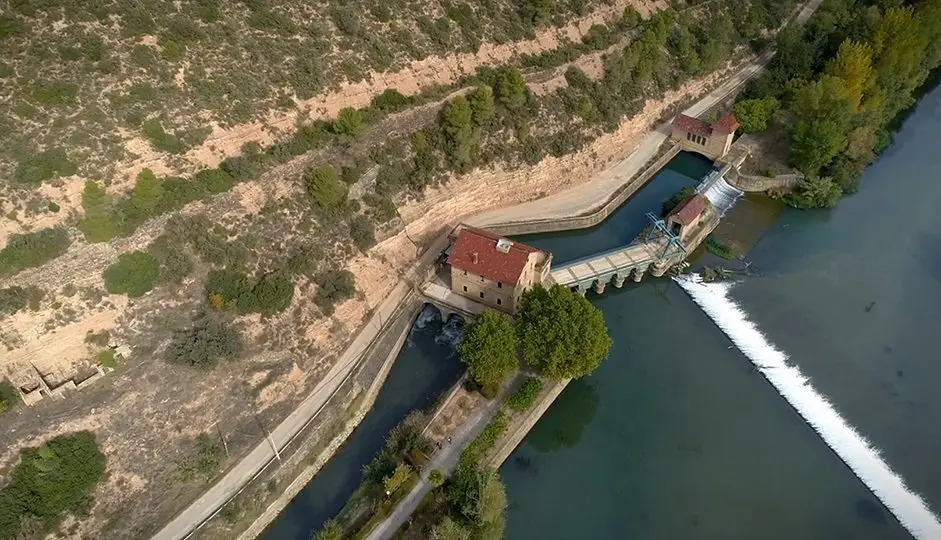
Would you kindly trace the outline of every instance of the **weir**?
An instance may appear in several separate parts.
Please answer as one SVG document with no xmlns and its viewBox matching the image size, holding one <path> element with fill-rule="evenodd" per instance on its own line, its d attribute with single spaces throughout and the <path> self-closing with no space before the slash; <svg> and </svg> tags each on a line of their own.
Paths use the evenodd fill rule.
<svg viewBox="0 0 941 540">
<path fill-rule="evenodd" d="M 694 274 L 676 278 L 676 282 L 750 361 L 780 394 L 899 521 L 901 525 L 918 540 L 931 540 L 941 538 L 941 523 L 920 495 L 909 489 L 902 478 L 883 460 L 878 450 L 849 424 L 826 398 L 818 392 L 798 367 L 787 362 L 787 355 L 771 344 L 735 301 L 728 297 L 731 285 L 724 283 L 705 283 Z"/>
<path fill-rule="evenodd" d="M 704 196 L 712 204 L 720 218 L 724 217 L 728 210 L 732 208 L 737 200 L 742 196 L 744 192 L 728 184 L 725 179 L 725 175 L 731 167 L 727 164 L 723 169 L 714 171 L 707 176 L 696 188 L 696 192 Z"/>
</svg>

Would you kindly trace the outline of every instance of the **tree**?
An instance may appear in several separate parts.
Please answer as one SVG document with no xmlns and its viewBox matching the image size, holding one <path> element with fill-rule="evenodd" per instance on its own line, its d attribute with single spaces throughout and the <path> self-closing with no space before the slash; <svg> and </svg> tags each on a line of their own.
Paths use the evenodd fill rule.
<svg viewBox="0 0 941 540">
<path fill-rule="evenodd" d="M 761 132 L 767 129 L 772 115 L 779 106 L 779 101 L 775 98 L 770 96 L 762 99 L 757 99 L 743 100 L 736 103 L 734 107 L 734 114 L 744 132 L 749 133 Z"/>
<path fill-rule="evenodd" d="M 446 105 L 443 113 L 442 124 L 446 137 L 446 147 L 447 153 L 456 168 L 462 171 L 472 163 L 471 153 L 473 145 L 473 129 L 472 120 L 473 114 L 468 100 L 462 96 L 457 96 Z"/>
<path fill-rule="evenodd" d="M 220 360 L 227 360 L 234 359 L 241 354 L 243 347 L 241 337 L 238 332 L 223 320 L 214 316 L 204 315 L 191 328 L 175 332 L 166 351 L 167 361 L 204 369 L 211 369 L 217 365 Z"/>
<path fill-rule="evenodd" d="M 6 539 L 36 537 L 36 533 L 49 533 L 54 531 L 65 516 L 88 508 L 95 488 L 105 474 L 106 458 L 99 449 L 93 432 L 81 431 L 55 437 L 36 447 L 26 448 L 21 451 L 19 462 L 5 477 L 5 484 L 0 490 L 0 538 Z"/>
<path fill-rule="evenodd" d="M 874 75 L 871 65 L 872 52 L 868 44 L 845 40 L 840 46 L 836 56 L 827 64 L 826 73 L 842 80 L 851 109 L 855 112 L 859 109 L 864 94 L 868 92 L 874 83 Z"/>
<path fill-rule="evenodd" d="M 470 531 L 446 515 L 443 519 L 432 528 L 431 535 L 432 540 L 468 540 L 470 537 Z"/>
<path fill-rule="evenodd" d="M 512 68 L 510 69 L 501 70 L 495 89 L 495 94 L 499 101 L 506 107 L 511 110 L 516 110 L 520 108 L 525 104 L 527 97 L 527 86 L 519 69 Z"/>
<path fill-rule="evenodd" d="M 327 520 L 319 531 L 311 537 L 311 540 L 342 540 L 344 531 L 338 521 L 334 518 Z"/>
<path fill-rule="evenodd" d="M 548 290 L 537 284 L 533 289 L 524 293 L 520 310 L 517 316 L 517 331 L 524 359 L 528 364 L 538 369 L 543 376 L 554 379 L 577 378 L 590 374 L 607 355 L 612 341 L 608 334 L 602 313 L 583 297 L 560 285 L 554 285 Z"/>
<path fill-rule="evenodd" d="M 546 23 L 550 20 L 555 9 L 555 0 L 525 0 L 521 9 L 521 16 L 523 20 L 535 26 L 540 26 Z"/>
<path fill-rule="evenodd" d="M 355 246 L 361 251 L 366 252 L 376 244 L 375 231 L 375 226 L 372 220 L 366 216 L 362 215 L 356 215 L 349 221 L 350 235 Z"/>
<path fill-rule="evenodd" d="M 339 181 L 335 170 L 330 164 L 319 166 L 308 171 L 306 181 L 308 193 L 316 206 L 323 210 L 334 211 L 338 209 L 346 197 L 346 186 Z"/>
<path fill-rule="evenodd" d="M 317 275 L 313 280 L 318 287 L 315 295 L 314 302 L 326 315 L 332 315 L 334 311 L 334 305 L 339 302 L 351 297 L 355 292 L 355 279 L 353 274 L 347 270 L 328 270 Z"/>
<path fill-rule="evenodd" d="M 88 241 L 93 243 L 107 241 L 117 236 L 117 229 L 112 210 L 113 199 L 99 183 L 89 180 L 85 185 L 82 196 L 82 205 L 84 212 L 84 217 L 79 222 L 78 227 L 83 233 Z"/>
<path fill-rule="evenodd" d="M 383 486 L 387 495 L 390 495 L 394 493 L 408 482 L 412 474 L 412 469 L 406 463 L 400 463 L 395 469 L 392 474 L 386 477 L 383 481 Z"/>
<path fill-rule="evenodd" d="M 434 469 L 429 472 L 428 479 L 429 483 L 434 487 L 440 487 L 444 482 L 445 478 L 442 472 L 438 469 Z"/>
<path fill-rule="evenodd" d="M 808 176 L 800 182 L 790 194 L 784 199 L 787 203 L 798 208 L 824 208 L 834 207 L 837 203 L 842 195 L 842 190 L 839 184 L 835 182 L 829 177 L 824 177 Z"/>
<path fill-rule="evenodd" d="M 838 124 L 826 119 L 809 122 L 799 122 L 794 129 L 790 146 L 791 159 L 795 166 L 806 174 L 810 175 L 815 174 L 823 167 L 829 164 L 833 159 L 843 148 L 846 142 L 846 135 Z"/>
<path fill-rule="evenodd" d="M 119 255 L 118 261 L 105 269 L 103 274 L 106 290 L 112 294 L 126 294 L 130 297 L 138 297 L 153 289 L 159 275 L 159 268 L 155 258 L 150 253 L 139 251 L 134 251 Z"/>
<path fill-rule="evenodd" d="M 139 173 L 134 187 L 130 195 L 130 205 L 138 218 L 146 218 L 156 214 L 160 206 L 163 199 L 164 189 L 161 180 L 156 176 L 152 170 L 145 168 Z"/>
<path fill-rule="evenodd" d="M 356 137 L 360 135 L 364 128 L 364 124 L 361 112 L 357 109 L 350 107 L 345 107 L 339 111 L 337 119 L 335 123 L 335 129 L 338 134 Z"/>
<path fill-rule="evenodd" d="M 462 339 L 458 347 L 458 352 L 461 362 L 468 366 L 469 374 L 476 382 L 485 387 L 499 385 L 518 367 L 517 352 L 517 339 L 510 319 L 507 315 L 491 311 L 484 311 L 469 325 L 465 328 Z"/>
<path fill-rule="evenodd" d="M 478 126 L 483 126 L 487 124 L 494 114 L 494 99 L 492 90 L 489 86 L 483 85 L 477 87 L 469 96 L 468 100 L 471 109 L 473 122 Z"/>
</svg>

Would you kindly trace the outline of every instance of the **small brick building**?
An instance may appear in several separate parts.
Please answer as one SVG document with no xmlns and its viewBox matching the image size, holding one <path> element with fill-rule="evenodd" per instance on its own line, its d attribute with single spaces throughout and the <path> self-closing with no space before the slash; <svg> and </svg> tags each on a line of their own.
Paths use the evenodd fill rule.
<svg viewBox="0 0 941 540">
<path fill-rule="evenodd" d="M 451 288 L 453 292 L 512 314 L 517 311 L 522 293 L 538 283 L 543 283 L 547 278 L 551 262 L 551 254 L 527 245 L 506 239 L 485 230 L 460 224 L 453 234 L 454 239 L 447 261 L 450 267 Z"/>
<path fill-rule="evenodd" d="M 671 138 L 683 145 L 684 149 L 702 154 L 711 159 L 716 159 L 726 154 L 731 146 L 738 123 L 732 114 L 726 113 L 716 122 L 711 124 L 702 120 L 681 114 L 674 119 L 672 123 Z"/>
<path fill-rule="evenodd" d="M 681 238 L 685 238 L 700 222 L 704 214 L 708 201 L 698 193 L 681 201 L 667 216 L 666 221 L 668 227 L 672 233 Z"/>
</svg>

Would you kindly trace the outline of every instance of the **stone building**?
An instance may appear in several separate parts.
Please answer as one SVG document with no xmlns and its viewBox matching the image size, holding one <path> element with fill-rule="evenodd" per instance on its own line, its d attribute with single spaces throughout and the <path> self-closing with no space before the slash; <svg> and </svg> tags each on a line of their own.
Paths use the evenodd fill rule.
<svg viewBox="0 0 941 540">
<path fill-rule="evenodd" d="M 704 212 L 709 202 L 701 195 L 698 193 L 681 201 L 668 215 L 666 219 L 667 226 L 672 233 L 682 239 L 686 238 L 689 232 L 696 228 L 704 216 Z"/>
<path fill-rule="evenodd" d="M 522 293 L 536 284 L 545 282 L 548 276 L 551 262 L 551 254 L 527 245 L 506 239 L 485 230 L 460 224 L 453 234 L 453 241 L 447 261 L 450 267 L 451 287 L 452 292 L 512 314 L 517 311 Z"/>
<path fill-rule="evenodd" d="M 731 146 L 738 123 L 732 114 L 726 113 L 717 122 L 710 124 L 702 120 L 681 114 L 674 119 L 671 126 L 671 138 L 683 145 L 683 149 L 699 153 L 711 159 L 716 159 L 726 154 Z"/>
</svg>

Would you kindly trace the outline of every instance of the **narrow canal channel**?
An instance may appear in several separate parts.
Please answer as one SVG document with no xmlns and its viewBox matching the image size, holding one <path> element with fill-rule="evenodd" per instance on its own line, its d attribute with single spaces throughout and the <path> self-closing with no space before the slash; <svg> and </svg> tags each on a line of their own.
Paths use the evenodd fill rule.
<svg viewBox="0 0 941 540">
<path fill-rule="evenodd" d="M 266 540 L 306 540 L 328 520 L 337 514 L 360 483 L 363 467 L 379 452 L 389 431 L 403 420 L 409 412 L 426 407 L 440 394 L 455 383 L 463 370 L 456 357 L 455 345 L 460 334 L 462 324 L 459 318 L 453 317 L 448 321 L 442 321 L 440 314 L 435 307 L 427 306 L 418 317 L 381 390 L 372 409 L 338 452 L 294 499 L 261 537 Z"/>
</svg>

